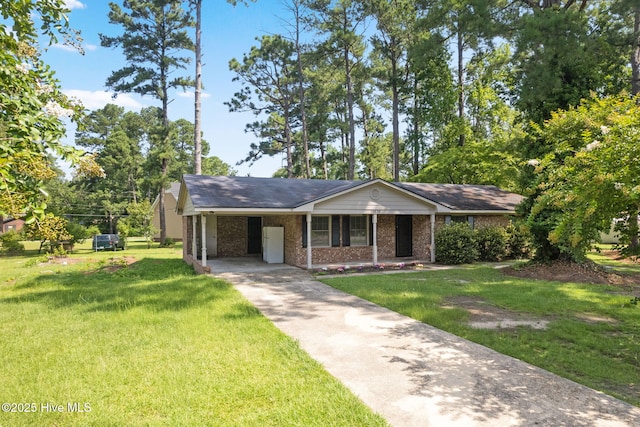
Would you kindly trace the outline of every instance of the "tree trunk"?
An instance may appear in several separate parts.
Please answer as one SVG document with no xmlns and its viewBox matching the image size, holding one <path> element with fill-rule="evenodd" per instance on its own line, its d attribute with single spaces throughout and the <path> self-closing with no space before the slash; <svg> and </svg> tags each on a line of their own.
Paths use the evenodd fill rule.
<svg viewBox="0 0 640 427">
<path fill-rule="evenodd" d="M 194 111 L 195 115 L 194 120 L 194 173 L 199 176 L 202 172 L 202 165 L 201 161 L 202 153 L 201 111 L 201 94 L 202 80 L 201 82 L 202 66 L 201 37 L 201 12 L 202 0 L 195 0 L 196 16 L 195 39 L 195 61 L 196 71 L 195 80 Z"/>
<path fill-rule="evenodd" d="M 457 37 L 458 43 L 457 42 L 458 64 L 457 74 L 458 80 L 458 116 L 460 119 L 462 126 L 462 121 L 464 118 L 464 82 L 463 59 L 463 53 L 464 49 L 462 32 L 458 29 Z M 461 131 L 459 138 L 459 146 L 463 146 L 465 144 L 465 140 L 464 131 Z"/>
<path fill-rule="evenodd" d="M 307 121 L 305 106 L 305 91 L 303 85 L 304 79 L 300 43 L 300 2 L 295 2 L 293 4 L 296 22 L 296 35 L 295 46 L 297 58 L 298 78 L 298 85 L 300 101 L 300 110 L 302 125 L 303 152 L 304 158 L 304 170 L 305 178 L 310 178 L 311 176 L 310 160 L 309 155 L 309 147 Z"/>
<path fill-rule="evenodd" d="M 349 156 L 348 175 L 347 179 L 353 180 L 355 176 L 355 133 L 354 104 L 354 100 L 351 76 L 351 67 L 349 61 L 349 49 L 345 44 L 344 51 L 344 56 L 346 77 L 347 99 L 347 108 L 349 131 Z"/>
<path fill-rule="evenodd" d="M 640 4 L 635 6 L 634 21 L 634 43 L 635 45 L 632 54 L 631 62 L 632 68 L 632 86 L 631 90 L 633 95 L 640 95 Z M 638 102 L 640 103 L 640 98 L 638 98 Z"/>
<path fill-rule="evenodd" d="M 288 107 L 285 107 L 284 116 L 284 132 L 286 148 L 287 164 L 287 178 L 294 178 L 293 169 L 292 146 L 292 139 L 291 132 L 289 124 L 289 112 Z"/>
<path fill-rule="evenodd" d="M 320 141 L 319 146 L 321 154 L 322 161 L 323 179 L 328 180 L 328 166 L 327 162 L 326 151 L 324 142 Z"/>
<path fill-rule="evenodd" d="M 391 66 L 392 104 L 392 134 L 393 142 L 394 182 L 400 182 L 400 158 L 399 160 L 400 152 L 399 123 L 399 96 L 398 79 L 397 58 L 394 52 L 392 52 Z"/>
<path fill-rule="evenodd" d="M 413 118 L 412 122 L 413 130 L 413 174 L 416 175 L 419 173 L 420 165 L 419 161 L 420 155 L 420 149 L 419 138 L 418 134 L 419 130 L 418 116 L 419 112 L 419 104 L 417 92 L 418 86 L 418 81 L 417 76 L 414 76 L 413 83 Z"/>
</svg>

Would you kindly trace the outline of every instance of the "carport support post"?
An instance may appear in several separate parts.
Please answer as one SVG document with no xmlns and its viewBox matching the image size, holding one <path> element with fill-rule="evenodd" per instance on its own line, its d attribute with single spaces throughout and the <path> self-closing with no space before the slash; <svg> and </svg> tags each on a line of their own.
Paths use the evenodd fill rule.
<svg viewBox="0 0 640 427">
<path fill-rule="evenodd" d="M 430 253 L 431 263 L 435 263 L 435 213 L 434 213 L 430 215 L 430 228 L 431 226 L 430 235 Z"/>
<path fill-rule="evenodd" d="M 197 237 L 196 239 L 197 233 L 197 218 L 196 216 L 192 216 L 192 230 L 191 253 L 194 259 L 194 261 L 197 261 Z"/>
<path fill-rule="evenodd" d="M 377 238 L 377 214 L 373 214 L 372 217 L 372 236 L 373 244 L 372 248 L 373 252 L 373 265 L 376 266 L 378 262 Z"/>
<path fill-rule="evenodd" d="M 201 217 L 201 253 L 202 261 L 201 263 L 202 267 L 206 267 L 207 261 L 206 235 L 206 215 L 202 214 Z"/>
<path fill-rule="evenodd" d="M 312 247 L 311 240 L 312 221 L 312 217 L 311 213 L 307 213 L 306 217 L 307 237 L 307 269 L 312 269 Z"/>
</svg>

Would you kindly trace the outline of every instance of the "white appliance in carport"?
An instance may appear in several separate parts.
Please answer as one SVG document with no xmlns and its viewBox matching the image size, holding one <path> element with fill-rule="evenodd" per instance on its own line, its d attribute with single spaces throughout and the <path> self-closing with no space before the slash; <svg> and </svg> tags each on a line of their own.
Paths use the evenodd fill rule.
<svg viewBox="0 0 640 427">
<path fill-rule="evenodd" d="M 268 263 L 284 263 L 284 227 L 263 227 L 263 260 Z"/>
</svg>

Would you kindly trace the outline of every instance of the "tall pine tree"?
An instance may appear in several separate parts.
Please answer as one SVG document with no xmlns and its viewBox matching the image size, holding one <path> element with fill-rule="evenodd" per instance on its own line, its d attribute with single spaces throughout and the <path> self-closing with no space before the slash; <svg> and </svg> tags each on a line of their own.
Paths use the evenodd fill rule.
<svg viewBox="0 0 640 427">
<path fill-rule="evenodd" d="M 161 178 L 159 185 L 160 239 L 162 245 L 166 237 L 166 223 L 164 211 L 164 189 L 168 186 L 167 173 L 171 154 L 169 149 L 169 128 L 168 109 L 170 89 L 191 87 L 194 83 L 191 78 L 178 76 L 172 77 L 177 70 L 184 69 L 190 62 L 190 57 L 184 55 L 186 51 L 194 50 L 193 43 L 186 30 L 194 25 L 192 19 L 182 6 L 182 2 L 175 0 L 156 0 L 152 1 L 134 0 L 124 0 L 123 4 L 124 10 L 116 3 L 110 3 L 109 22 L 123 27 L 123 34 L 113 37 L 100 34 L 102 47 L 121 47 L 126 59 L 126 66 L 113 72 L 106 82 L 106 86 L 120 93 L 137 93 L 143 96 L 149 95 L 161 101 L 163 128 L 157 142 L 166 148 L 157 151 L 164 153 L 160 156 Z"/>
</svg>

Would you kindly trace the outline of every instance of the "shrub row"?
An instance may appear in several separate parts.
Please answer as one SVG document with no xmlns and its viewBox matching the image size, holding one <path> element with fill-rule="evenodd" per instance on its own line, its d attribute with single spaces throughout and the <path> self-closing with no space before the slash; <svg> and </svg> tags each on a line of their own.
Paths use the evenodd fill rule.
<svg viewBox="0 0 640 427">
<path fill-rule="evenodd" d="M 522 229 L 512 224 L 508 228 L 499 227 L 488 227 L 472 230 L 466 223 L 454 223 L 446 226 L 437 231 L 435 238 L 436 252 L 436 262 L 444 264 L 456 264 L 471 263 L 477 261 L 499 261 L 509 258 L 520 258 L 527 257 L 529 253 L 528 237 Z"/>
</svg>

